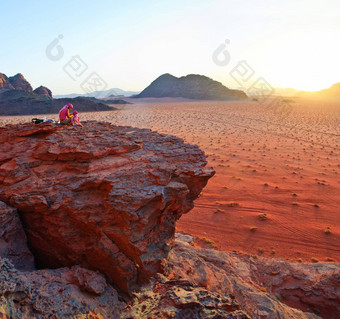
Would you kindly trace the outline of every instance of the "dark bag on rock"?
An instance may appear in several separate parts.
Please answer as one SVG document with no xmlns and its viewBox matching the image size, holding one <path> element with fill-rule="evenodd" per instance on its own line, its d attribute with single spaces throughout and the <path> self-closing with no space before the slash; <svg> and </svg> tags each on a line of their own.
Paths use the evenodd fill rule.
<svg viewBox="0 0 340 319">
<path fill-rule="evenodd" d="M 32 121 L 34 124 L 39 124 L 45 121 L 43 119 L 33 118 Z"/>
</svg>

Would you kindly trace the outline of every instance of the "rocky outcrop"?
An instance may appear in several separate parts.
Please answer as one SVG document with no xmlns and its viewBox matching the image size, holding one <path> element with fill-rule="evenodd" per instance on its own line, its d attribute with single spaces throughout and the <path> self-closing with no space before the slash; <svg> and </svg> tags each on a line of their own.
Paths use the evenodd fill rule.
<svg viewBox="0 0 340 319">
<path fill-rule="evenodd" d="M 199 318 L 216 318 L 247 319 L 251 318 L 240 307 L 237 301 L 231 296 L 223 296 L 192 284 L 183 280 L 169 280 L 161 275 L 157 275 L 150 283 L 134 294 L 132 299 L 124 303 L 114 288 L 105 282 L 105 278 L 97 272 L 91 271 L 77 266 L 70 268 L 63 268 L 52 270 L 39 270 L 28 272 L 20 272 L 6 259 L 0 258 L 0 317 L 21 319 L 32 318 L 38 319 L 57 318 L 69 319 L 74 318 L 102 319 L 107 318 L 113 319 L 152 318 L 188 318 L 192 319 Z"/>
<path fill-rule="evenodd" d="M 153 97 L 159 98 L 162 97 L 178 97 L 202 100 L 233 100 L 246 99 L 247 95 L 243 91 L 237 90 L 232 90 L 224 86 L 219 82 L 213 80 L 205 76 L 192 74 L 178 78 L 173 76 L 170 74 L 163 74 L 154 81 L 145 89 L 139 94 L 135 96 L 136 98 Z"/>
<path fill-rule="evenodd" d="M 16 209 L 11 207 L 0 201 L 0 256 L 2 257 L 9 258 L 16 268 L 20 270 L 34 270 L 34 260 L 32 255 L 27 246 L 27 241 L 26 236 L 24 231 Z"/>
<path fill-rule="evenodd" d="M 0 316 L 19 319 L 34 318 L 40 319 L 51 318 L 90 318 L 94 319 L 111 318 L 185 318 L 196 319 L 201 318 L 260 319 L 264 318 L 275 319 L 299 319 L 336 318 L 339 311 L 339 291 L 338 274 L 339 264 L 300 264 L 259 257 L 255 258 L 247 255 L 222 253 L 211 249 L 196 249 L 195 238 L 185 234 L 177 233 L 175 244 L 170 256 L 167 276 L 156 274 L 148 284 L 133 293 L 132 298 L 123 300 L 112 286 L 108 284 L 100 273 L 77 266 L 55 269 L 20 272 L 5 258 L 0 258 Z M 292 308 L 287 304 L 293 299 L 297 308 L 306 307 L 306 312 Z M 285 294 L 276 292 L 273 287 L 285 290 Z M 297 286 L 300 291 L 299 295 L 295 294 Z"/>
<path fill-rule="evenodd" d="M 58 114 L 61 108 L 68 103 L 72 103 L 77 111 L 83 112 L 104 111 L 109 111 L 116 110 L 116 108 L 107 104 L 132 104 L 120 99 L 110 100 L 107 102 L 104 100 L 100 100 L 94 97 L 83 97 L 53 99 L 52 92 L 47 87 L 41 86 L 33 90 L 29 82 L 28 82 L 21 73 L 9 78 L 4 74 L 0 73 L 0 115 L 13 115 Z"/>
<path fill-rule="evenodd" d="M 193 202 L 214 172 L 206 166 L 204 153 L 196 146 L 185 144 L 181 139 L 148 130 L 114 126 L 107 123 L 85 122 L 83 127 L 61 126 L 48 123 L 0 126 L 0 227 L 0 318 L 34 318 L 87 318 L 91 319 L 114 318 L 176 318 L 297 319 L 336 318 L 340 310 L 340 288 L 339 263 L 306 264 L 199 248 L 200 241 L 187 234 L 175 233 L 175 223 L 180 216 L 192 208 Z M 35 257 L 35 266 L 27 244 Z"/>
<path fill-rule="evenodd" d="M 66 104 L 71 103 L 74 105 L 74 109 L 80 112 L 110 111 L 117 109 L 104 103 L 105 101 L 89 98 L 59 99 L 52 99 L 46 95 L 40 95 L 18 90 L 6 90 L 3 92 L 0 91 L 0 115 L 15 115 L 54 114 L 54 119 L 58 121 L 58 114 L 60 109 Z"/>
<path fill-rule="evenodd" d="M 336 318 L 340 311 L 340 278 L 339 273 L 340 265 L 335 263 L 313 264 L 302 264 L 270 258 L 257 257 L 241 254 L 220 252 L 212 249 L 196 249 L 196 239 L 186 234 L 177 233 L 176 244 L 170 254 L 169 267 L 169 278 L 175 280 L 188 280 L 191 284 L 203 287 L 208 290 L 222 295 L 232 294 L 239 303 L 241 308 L 254 318 L 320 318 L 329 319 Z"/>
<path fill-rule="evenodd" d="M 100 271 L 115 285 L 123 291 L 129 292 L 154 274 L 162 271 L 174 240 L 175 223 L 181 215 L 193 208 L 193 202 L 214 173 L 213 169 L 205 168 L 206 162 L 204 154 L 197 146 L 184 144 L 182 140 L 176 137 L 128 127 L 117 127 L 106 123 L 88 122 L 83 129 L 69 126 L 61 126 L 45 123 L 40 125 L 26 124 L 0 128 L 0 200 L 17 209 L 23 221 L 31 250 L 39 267 L 53 268 L 77 265 Z"/>
<path fill-rule="evenodd" d="M 21 73 L 19 73 L 14 76 L 8 78 L 5 74 L 1 73 L 0 74 L 0 89 L 5 88 L 19 91 L 23 91 L 29 93 L 34 93 L 38 95 L 45 95 L 51 98 L 52 98 L 52 91 L 47 88 L 43 86 L 41 86 L 37 88 L 33 91 L 33 89 L 31 85 L 25 78 Z"/>
<path fill-rule="evenodd" d="M 14 89 L 14 88 L 9 81 L 7 76 L 5 74 L 1 73 L 0 74 L 0 89 L 6 88 L 9 89 Z"/>
<path fill-rule="evenodd" d="M 105 318 L 120 318 L 121 311 L 125 308 L 125 304 L 119 301 L 117 291 L 106 283 L 104 276 L 99 273 L 76 266 L 71 268 L 63 268 L 52 270 L 38 270 L 27 272 L 21 272 L 16 269 L 8 259 L 0 258 L 0 318 L 8 318 L 23 319 L 32 318 L 36 319 L 59 318 L 67 319 L 76 318 L 100 319 Z"/>
<path fill-rule="evenodd" d="M 238 303 L 232 295 L 221 295 L 195 285 L 186 280 L 171 280 L 159 274 L 150 285 L 144 287 L 139 292 L 135 293 L 131 304 L 127 305 L 123 313 L 122 318 L 189 318 L 193 319 L 198 318 L 211 318 L 250 319 L 246 312 L 242 311 Z"/>
<path fill-rule="evenodd" d="M 37 88 L 33 91 L 35 94 L 42 95 L 46 96 L 52 99 L 52 91 L 47 88 L 48 87 L 41 86 Z"/>
<path fill-rule="evenodd" d="M 20 72 L 14 76 L 8 78 L 9 81 L 12 86 L 17 90 L 21 90 L 27 92 L 33 92 L 33 89 L 31 85 Z"/>
</svg>

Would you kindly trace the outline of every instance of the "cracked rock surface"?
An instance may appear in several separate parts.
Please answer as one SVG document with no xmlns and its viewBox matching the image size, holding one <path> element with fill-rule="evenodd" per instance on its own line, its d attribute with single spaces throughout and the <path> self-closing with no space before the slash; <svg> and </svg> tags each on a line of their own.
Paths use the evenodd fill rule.
<svg viewBox="0 0 340 319">
<path fill-rule="evenodd" d="M 150 130 L 114 126 L 108 123 L 86 122 L 83 128 L 45 123 L 37 125 L 33 124 L 9 125 L 0 128 L 0 200 L 17 210 L 23 222 L 29 245 L 39 268 L 54 268 L 80 265 L 86 268 L 100 271 L 119 289 L 127 293 L 154 274 L 161 271 L 173 244 L 176 221 L 193 207 L 193 202 L 214 172 L 211 168 L 206 168 L 205 154 L 196 146 L 187 144 L 177 137 L 159 134 Z"/>
</svg>

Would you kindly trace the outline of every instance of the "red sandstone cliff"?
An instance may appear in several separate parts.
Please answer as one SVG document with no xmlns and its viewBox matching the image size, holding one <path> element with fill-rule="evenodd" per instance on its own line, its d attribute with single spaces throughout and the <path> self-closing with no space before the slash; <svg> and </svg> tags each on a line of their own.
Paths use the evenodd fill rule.
<svg viewBox="0 0 340 319">
<path fill-rule="evenodd" d="M 204 153 L 195 146 L 186 144 L 177 137 L 129 127 L 118 127 L 106 123 L 86 122 L 84 128 L 43 124 L 10 125 L 0 128 L 0 285 L 0 316 L 7 318 L 247 318 L 320 318 L 312 312 L 329 319 L 340 311 L 339 298 L 340 288 L 339 264 L 304 265 L 207 250 L 194 248 L 194 240 L 191 236 L 180 234 L 175 242 L 175 222 L 193 207 L 193 202 L 214 172 L 207 168 Z M 37 269 L 33 264 L 33 255 Z"/>
<path fill-rule="evenodd" d="M 161 135 L 147 130 L 139 130 L 128 127 L 116 127 L 109 124 L 92 122 L 86 124 L 83 130 L 76 127 L 47 124 L 36 126 L 32 124 L 0 128 L 0 199 L 18 210 L 20 216 L 24 223 L 29 244 L 38 266 L 53 268 L 76 265 L 100 271 L 114 284 L 123 291 L 128 292 L 154 274 L 161 271 L 163 263 L 167 257 L 174 240 L 175 224 L 179 217 L 193 207 L 193 202 L 214 172 L 210 168 L 205 168 L 206 162 L 203 152 L 196 146 L 185 144 L 178 137 Z"/>
</svg>

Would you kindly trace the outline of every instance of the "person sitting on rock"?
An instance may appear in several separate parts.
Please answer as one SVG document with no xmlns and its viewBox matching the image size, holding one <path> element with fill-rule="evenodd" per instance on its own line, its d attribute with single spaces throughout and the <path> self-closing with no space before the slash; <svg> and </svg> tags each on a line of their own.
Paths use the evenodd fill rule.
<svg viewBox="0 0 340 319">
<path fill-rule="evenodd" d="M 71 114 L 73 115 L 71 119 L 71 125 L 76 126 L 74 125 L 78 125 L 82 127 L 84 126 L 80 123 L 80 119 L 77 111 L 75 111 Z"/>
<path fill-rule="evenodd" d="M 69 103 L 70 104 L 65 105 L 59 112 L 59 114 L 60 124 L 67 125 L 67 124 L 71 124 L 71 119 L 73 115 L 69 113 L 70 111 L 73 107 L 73 105 Z"/>
</svg>

